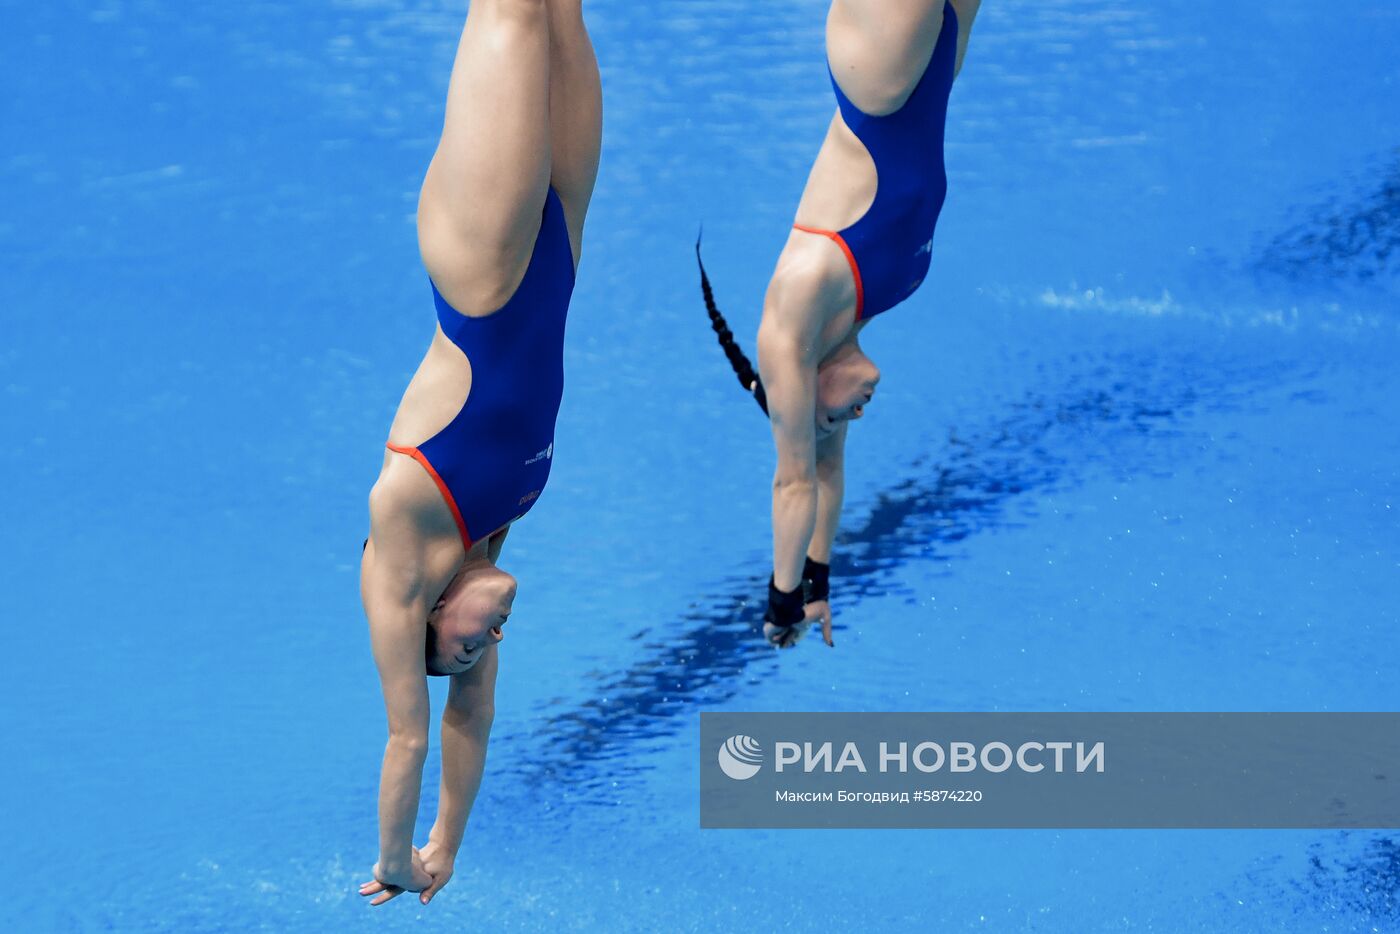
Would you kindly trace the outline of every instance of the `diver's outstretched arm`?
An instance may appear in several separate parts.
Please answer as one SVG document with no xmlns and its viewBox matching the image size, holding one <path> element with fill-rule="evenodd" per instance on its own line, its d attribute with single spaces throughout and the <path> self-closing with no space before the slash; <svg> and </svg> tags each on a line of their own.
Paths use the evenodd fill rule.
<svg viewBox="0 0 1400 934">
<path fill-rule="evenodd" d="M 823 565 L 830 565 L 832 547 L 838 528 L 844 496 L 844 449 L 849 423 L 842 422 L 833 434 L 818 443 L 816 453 L 817 497 L 818 501 L 815 527 L 807 552 L 808 558 Z M 806 619 L 819 623 L 822 629 L 823 639 L 829 646 L 834 644 L 831 631 L 832 619 L 829 599 L 818 599 L 805 604 Z"/>
<path fill-rule="evenodd" d="M 494 693 L 499 661 L 498 649 L 493 645 L 487 648 L 479 662 L 468 670 L 452 676 L 448 699 L 442 718 L 442 764 L 438 810 L 427 844 L 421 851 L 424 867 L 433 877 L 433 883 L 422 895 L 425 904 L 451 879 L 456 856 L 462 843 L 468 818 L 481 784 L 494 712 Z"/>
<path fill-rule="evenodd" d="M 361 595 L 369 625 L 373 655 L 380 676 L 389 734 L 382 764 L 379 799 L 379 857 L 374 872 L 375 890 L 361 892 L 378 896 L 372 904 L 381 904 L 404 890 L 417 891 L 431 883 L 412 850 L 412 833 L 419 803 L 422 772 L 428 749 L 429 700 L 426 682 L 424 649 L 429 609 L 451 580 L 460 561 L 461 546 L 450 518 L 443 518 L 439 494 L 428 476 L 406 457 L 390 461 L 370 497 L 371 533 L 362 557 Z"/>
<path fill-rule="evenodd" d="M 775 275 L 770 284 L 758 337 L 759 366 L 766 393 L 772 433 L 777 454 L 772 491 L 773 574 L 770 583 L 766 636 L 772 643 L 785 647 L 795 642 L 800 635 L 790 614 L 801 617 L 801 573 L 816 521 L 817 505 L 815 412 L 817 384 L 817 363 L 812 345 L 803 341 L 792 310 L 814 301 L 814 287 L 811 278 Z M 796 591 L 796 610 L 788 596 Z"/>
<path fill-rule="evenodd" d="M 834 433 L 818 442 L 816 450 L 816 471 L 819 502 L 816 523 L 811 541 L 807 550 L 807 556 L 824 564 L 829 564 L 833 542 L 839 527 L 839 518 L 844 496 L 844 448 L 849 422 L 841 422 Z"/>
</svg>

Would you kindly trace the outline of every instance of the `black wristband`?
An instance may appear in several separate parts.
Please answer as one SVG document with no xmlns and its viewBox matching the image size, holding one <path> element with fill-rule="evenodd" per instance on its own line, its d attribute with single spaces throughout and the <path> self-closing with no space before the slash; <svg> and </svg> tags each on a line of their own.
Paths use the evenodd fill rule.
<svg viewBox="0 0 1400 934">
<path fill-rule="evenodd" d="M 829 600 L 829 581 L 830 569 L 829 564 L 818 562 L 809 557 L 805 561 L 803 572 L 803 586 L 806 603 Z"/>
<path fill-rule="evenodd" d="M 768 604 L 764 619 L 768 623 L 781 627 L 790 627 L 799 623 L 804 619 L 803 602 L 803 588 L 799 586 L 790 592 L 784 592 L 777 589 L 771 576 L 768 591 Z"/>
</svg>

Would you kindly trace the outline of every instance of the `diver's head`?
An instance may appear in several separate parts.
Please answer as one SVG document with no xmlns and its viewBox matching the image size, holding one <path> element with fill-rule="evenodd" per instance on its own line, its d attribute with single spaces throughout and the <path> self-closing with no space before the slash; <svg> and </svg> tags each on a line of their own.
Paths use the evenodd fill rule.
<svg viewBox="0 0 1400 934">
<path fill-rule="evenodd" d="M 502 640 L 502 628 L 510 613 L 517 586 L 513 576 L 486 561 L 465 567 L 453 580 L 429 614 L 425 648 L 426 670 L 429 675 L 451 675 L 471 669 L 481 657 L 486 648 Z"/>
<path fill-rule="evenodd" d="M 859 346 L 856 331 L 850 334 L 819 363 L 817 372 L 816 415 L 817 438 L 823 438 L 836 431 L 840 423 L 860 418 L 866 405 L 870 402 L 880 378 L 880 371 Z"/>
</svg>

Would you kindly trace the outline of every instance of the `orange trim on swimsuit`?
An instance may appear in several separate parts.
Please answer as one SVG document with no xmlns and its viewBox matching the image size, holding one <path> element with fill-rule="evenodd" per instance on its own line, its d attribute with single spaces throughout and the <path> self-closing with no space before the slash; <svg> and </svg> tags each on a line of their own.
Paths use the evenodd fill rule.
<svg viewBox="0 0 1400 934">
<path fill-rule="evenodd" d="M 807 226 L 800 224 L 793 224 L 794 229 L 826 237 L 832 240 L 843 252 L 853 273 L 856 298 L 855 321 L 861 321 L 864 307 L 864 292 L 860 270 L 854 254 L 841 234 L 835 231 Z"/>
<path fill-rule="evenodd" d="M 470 551 L 472 543 L 468 530 L 456 502 L 447 485 L 432 465 L 417 447 L 406 447 L 386 442 L 386 449 L 409 456 L 423 466 L 438 488 L 449 508 L 462 540 L 465 548 Z"/>
</svg>

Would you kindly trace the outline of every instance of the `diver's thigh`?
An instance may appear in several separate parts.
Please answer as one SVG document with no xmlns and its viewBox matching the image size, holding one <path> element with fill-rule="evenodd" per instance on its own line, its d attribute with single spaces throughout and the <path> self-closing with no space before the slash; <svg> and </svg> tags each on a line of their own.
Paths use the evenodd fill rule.
<svg viewBox="0 0 1400 934">
<path fill-rule="evenodd" d="M 424 180 L 418 214 L 420 248 L 429 273 L 451 303 L 468 314 L 494 310 L 502 293 L 510 293 L 522 278 L 539 228 L 551 167 L 549 88 L 550 40 L 545 0 L 473 0 L 460 40 L 449 85 L 442 137 Z"/>
</svg>

